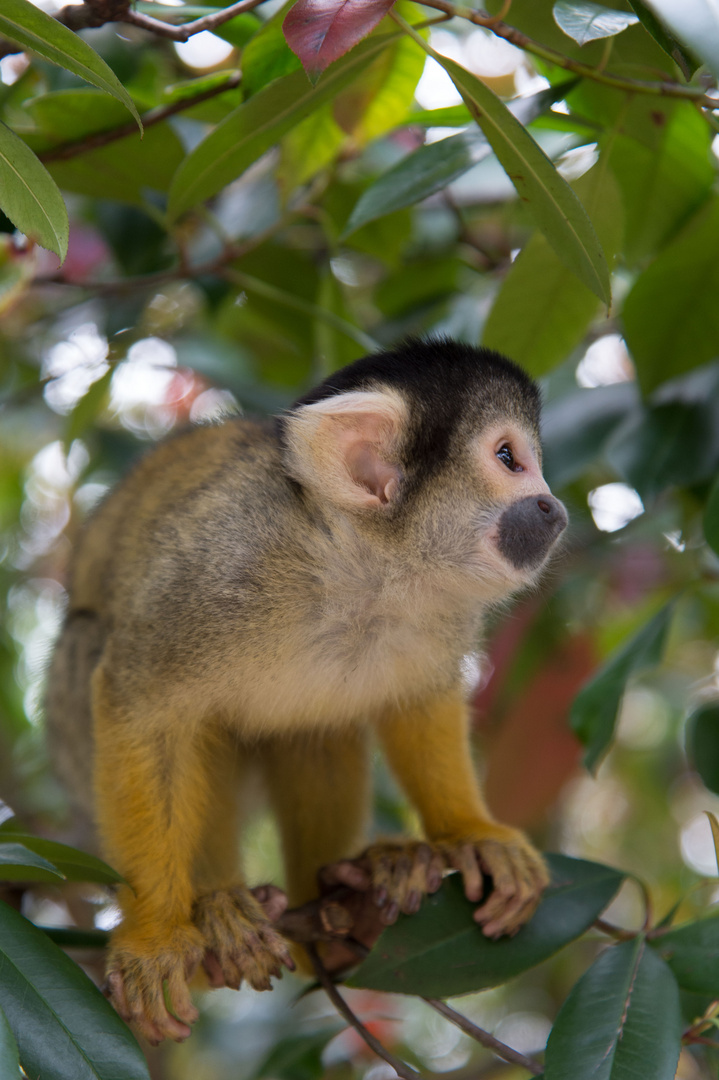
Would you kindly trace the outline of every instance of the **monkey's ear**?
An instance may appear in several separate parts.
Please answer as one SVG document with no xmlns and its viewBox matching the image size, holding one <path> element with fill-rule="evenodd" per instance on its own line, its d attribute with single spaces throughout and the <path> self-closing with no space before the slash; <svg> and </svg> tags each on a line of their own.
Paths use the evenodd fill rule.
<svg viewBox="0 0 719 1080">
<path fill-rule="evenodd" d="M 407 422 L 406 406 L 398 394 L 389 391 L 363 392 L 340 394 L 293 410 L 284 420 L 288 472 L 297 480 L 320 496 L 347 508 L 380 508 L 390 503 L 398 491 L 401 471 L 394 461 L 398 444 Z"/>
</svg>

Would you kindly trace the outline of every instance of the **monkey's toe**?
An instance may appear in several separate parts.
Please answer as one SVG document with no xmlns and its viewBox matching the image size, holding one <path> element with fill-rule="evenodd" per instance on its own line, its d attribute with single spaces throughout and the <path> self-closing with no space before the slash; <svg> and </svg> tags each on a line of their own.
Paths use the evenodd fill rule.
<svg viewBox="0 0 719 1080">
<path fill-rule="evenodd" d="M 278 897 L 279 889 L 270 894 L 259 893 L 259 900 L 242 885 L 225 890 L 218 890 L 199 898 L 195 905 L 194 920 L 204 939 L 206 950 L 203 966 L 213 987 L 226 986 L 238 990 L 243 981 L 258 990 L 271 989 L 271 977 L 281 977 L 283 966 L 293 971 L 294 965 L 286 940 L 275 930 L 265 911 L 281 913 L 284 908 Z"/>
<path fill-rule="evenodd" d="M 371 891 L 382 922 L 387 925 L 394 923 L 400 912 L 411 914 L 418 910 L 423 896 L 437 890 L 441 884 L 444 864 L 441 852 L 425 841 L 387 841 L 371 845 L 358 859 L 341 861 L 324 868 L 320 874 L 321 885 L 326 889 L 331 884 L 342 884 L 362 892 Z"/>
<path fill-rule="evenodd" d="M 513 935 L 531 918 L 549 881 L 549 877 L 544 861 L 520 831 L 506 827 L 496 827 L 488 837 L 467 840 L 455 845 L 445 845 L 446 862 L 463 875 L 466 896 L 475 903 L 482 899 L 484 889 L 483 880 L 485 875 L 492 879 L 493 889 L 485 901 L 475 912 L 474 918 L 480 924 L 485 935 L 494 938 L 504 935 Z"/>
<path fill-rule="evenodd" d="M 133 1023 L 154 1046 L 167 1037 L 181 1042 L 189 1036 L 198 1013 L 190 997 L 188 981 L 202 957 L 202 943 L 194 927 L 176 929 L 169 940 L 159 947 L 143 942 L 134 943 L 132 934 L 125 935 L 111 950 L 108 962 L 106 993 L 119 1014 L 127 1023 Z"/>
</svg>

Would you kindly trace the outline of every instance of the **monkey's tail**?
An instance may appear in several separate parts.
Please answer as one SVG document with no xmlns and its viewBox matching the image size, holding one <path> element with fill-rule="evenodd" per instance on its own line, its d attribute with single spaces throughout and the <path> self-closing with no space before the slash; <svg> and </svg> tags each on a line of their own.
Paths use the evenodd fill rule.
<svg viewBox="0 0 719 1080">
<path fill-rule="evenodd" d="M 69 613 L 55 649 L 49 673 L 46 697 L 46 717 L 48 749 L 53 770 L 67 792 L 73 813 L 73 836 L 76 842 L 94 845 L 92 768 L 93 764 L 93 742 L 91 700 L 91 676 L 100 658 L 104 645 L 104 634 L 100 618 L 94 611 L 82 610 Z"/>
</svg>

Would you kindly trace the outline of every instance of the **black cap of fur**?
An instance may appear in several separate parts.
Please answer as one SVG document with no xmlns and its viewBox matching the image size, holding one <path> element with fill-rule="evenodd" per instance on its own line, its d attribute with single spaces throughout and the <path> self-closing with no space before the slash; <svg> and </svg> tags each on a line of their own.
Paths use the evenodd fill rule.
<svg viewBox="0 0 719 1080">
<path fill-rule="evenodd" d="M 407 459 L 422 476 L 442 467 L 450 454 L 453 434 L 470 426 L 480 428 L 497 416 L 514 416 L 539 435 L 540 396 L 538 387 L 520 367 L 496 352 L 444 339 L 423 340 L 409 339 L 394 349 L 364 357 L 338 371 L 298 400 L 293 407 L 312 404 L 335 395 L 355 391 L 375 390 L 383 386 L 399 390 L 409 403 L 412 429 L 406 448 Z"/>
</svg>

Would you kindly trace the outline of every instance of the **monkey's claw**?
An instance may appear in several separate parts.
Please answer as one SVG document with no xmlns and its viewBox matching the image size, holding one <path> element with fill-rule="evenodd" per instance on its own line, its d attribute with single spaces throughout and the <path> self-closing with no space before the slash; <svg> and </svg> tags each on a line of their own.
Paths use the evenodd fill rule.
<svg viewBox="0 0 719 1080">
<path fill-rule="evenodd" d="M 504 826 L 492 826 L 489 835 L 441 845 L 448 866 L 459 871 L 463 875 L 465 894 L 469 900 L 479 902 L 484 894 L 483 875 L 492 877 L 493 888 L 488 898 L 474 913 L 475 920 L 480 924 L 485 935 L 494 938 L 504 935 L 513 935 L 531 918 L 549 881 L 549 874 L 542 858 L 520 831 Z"/>
<path fill-rule="evenodd" d="M 440 887 L 445 864 L 442 853 L 430 843 L 418 841 L 388 842 L 373 844 L 357 859 L 340 861 L 324 867 L 320 872 L 320 886 L 324 890 L 341 884 L 362 892 L 372 891 L 375 903 L 380 910 L 380 920 L 387 925 L 395 922 L 400 912 L 413 915 L 418 909 L 425 894 L 434 892 Z"/>
<path fill-rule="evenodd" d="M 271 977 L 281 977 L 283 965 L 292 971 L 294 967 L 287 942 L 273 927 L 268 914 L 276 918 L 284 907 L 278 901 L 279 890 L 272 890 L 271 895 L 262 894 L 257 898 L 242 885 L 223 890 L 218 890 L 201 897 L 196 901 L 193 918 L 205 942 L 204 967 L 212 987 L 227 986 L 237 990 L 244 980 L 257 991 L 271 989 Z"/>
<path fill-rule="evenodd" d="M 159 947 L 135 938 L 130 932 L 113 945 L 109 956 L 107 980 L 104 992 L 124 1020 L 135 1025 L 150 1043 L 156 1045 L 167 1037 L 181 1042 L 191 1034 L 190 1026 L 199 1015 L 191 1000 L 187 983 L 200 961 L 203 951 L 202 940 L 193 926 L 175 928 L 171 937 Z"/>
</svg>

